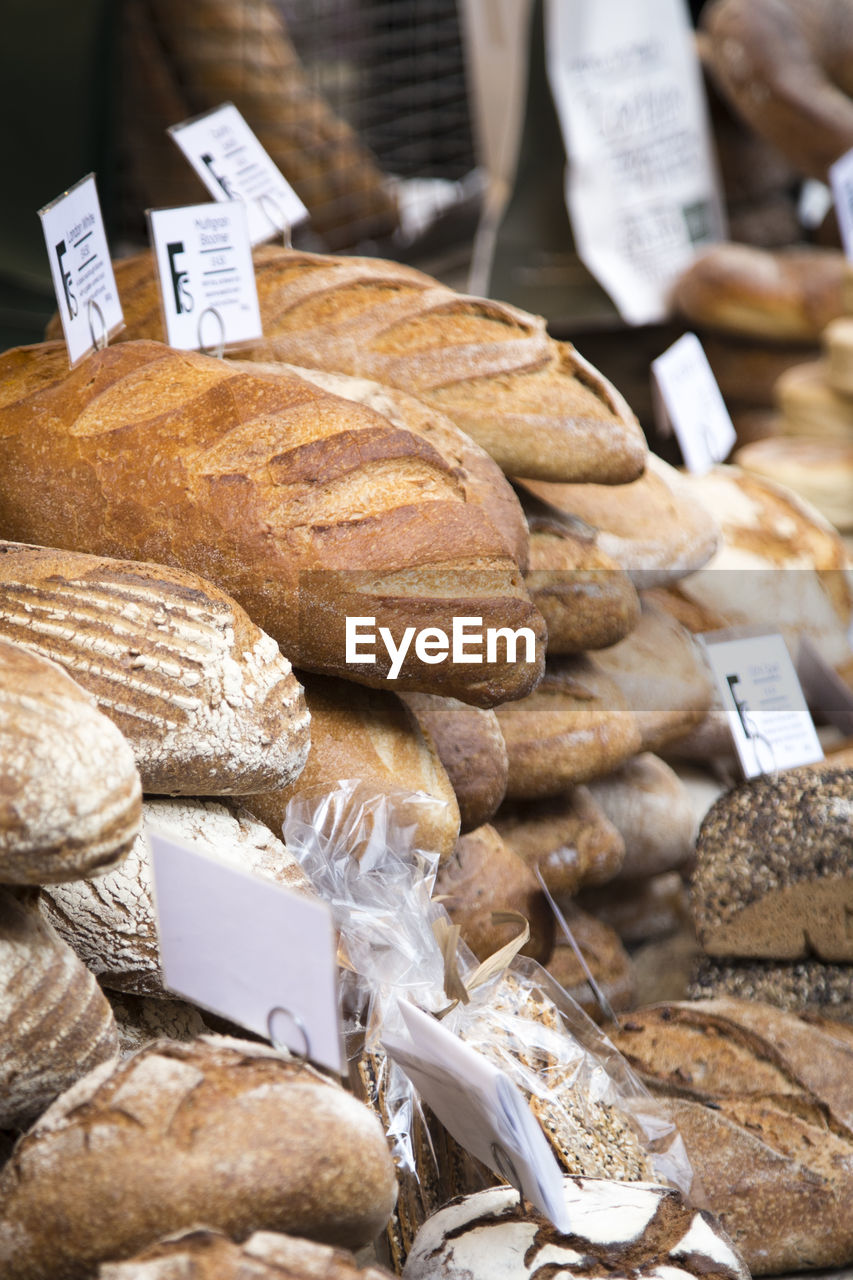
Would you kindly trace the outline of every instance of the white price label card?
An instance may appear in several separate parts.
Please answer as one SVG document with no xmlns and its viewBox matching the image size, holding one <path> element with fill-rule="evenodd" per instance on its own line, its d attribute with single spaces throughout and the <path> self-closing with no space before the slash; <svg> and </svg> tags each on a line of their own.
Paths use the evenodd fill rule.
<svg viewBox="0 0 853 1280">
<path fill-rule="evenodd" d="M 454 1138 L 475 1157 L 516 1186 L 523 1197 L 546 1215 L 560 1231 L 569 1231 L 571 1226 L 563 1192 L 563 1176 L 549 1145 L 523 1094 L 508 1076 L 434 1018 L 411 1004 L 403 1003 L 399 1006 L 412 1042 L 385 1033 L 381 1039 L 386 1050 L 410 1078 L 419 1094 Z"/>
<path fill-rule="evenodd" d="M 149 225 L 156 262 L 167 341 L 171 346 L 184 350 L 219 350 L 263 336 L 245 203 L 233 201 L 148 211 Z"/>
<path fill-rule="evenodd" d="M 61 321 L 71 365 L 75 365 L 95 348 L 106 345 L 110 338 L 124 326 L 123 314 L 115 281 L 94 175 L 90 174 L 39 211 Z"/>
<path fill-rule="evenodd" d="M 734 744 L 745 777 L 750 778 L 819 761 L 823 758 L 823 752 L 789 651 L 782 635 L 778 633 L 755 634 L 748 629 L 704 633 L 700 638 L 727 713 Z"/>
<path fill-rule="evenodd" d="M 335 933 L 330 910 L 324 902 L 289 891 L 276 883 L 221 862 L 206 849 L 192 848 L 149 826 L 145 831 L 151 849 L 161 964 L 167 989 L 256 1033 L 288 1046 L 294 1053 L 343 1075 L 344 1063 L 339 1013 Z"/>
<path fill-rule="evenodd" d="M 168 131 L 215 200 L 241 200 L 246 202 L 251 243 L 255 245 L 281 234 L 307 217 L 307 209 L 261 144 L 237 108 L 232 103 L 225 103 L 207 113 L 171 127 Z"/>
<path fill-rule="evenodd" d="M 652 363 L 651 370 L 655 388 L 668 423 L 675 432 L 688 471 L 702 475 L 727 457 L 736 442 L 736 435 L 729 413 L 698 337 L 692 333 L 686 333 Z"/>
<path fill-rule="evenodd" d="M 849 150 L 829 168 L 829 178 L 841 239 L 845 254 L 848 260 L 853 260 L 853 150 Z"/>
</svg>

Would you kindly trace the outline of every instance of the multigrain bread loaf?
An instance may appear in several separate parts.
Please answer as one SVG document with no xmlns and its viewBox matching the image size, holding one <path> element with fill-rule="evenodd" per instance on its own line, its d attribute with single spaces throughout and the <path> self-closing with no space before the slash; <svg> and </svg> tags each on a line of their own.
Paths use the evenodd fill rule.
<svg viewBox="0 0 853 1280">
<path fill-rule="evenodd" d="M 646 447 L 639 425 L 621 395 L 571 345 L 550 339 L 543 319 L 499 302 L 462 295 L 412 267 L 368 257 L 332 257 L 266 245 L 255 249 L 254 258 L 264 336 L 247 353 L 251 359 L 289 363 L 370 378 L 405 390 L 447 415 L 482 446 L 508 474 L 614 484 L 631 481 L 643 471 Z M 115 272 L 126 324 L 122 337 L 159 339 L 163 336 L 160 303 L 150 254 L 116 262 Z"/>
<path fill-rule="evenodd" d="M 279 649 L 224 592 L 195 575 L 168 568 L 0 541 L 0 635 L 56 662 L 94 696 L 101 711 L 115 723 L 131 746 L 145 792 L 199 795 L 243 792 L 286 785 L 302 770 L 309 743 L 308 716 L 301 689 Z"/>
<path fill-rule="evenodd" d="M 687 1279 L 691 1276 L 720 1280 L 748 1280 L 749 1273 L 722 1226 L 704 1211 L 691 1208 L 676 1190 L 641 1182 L 629 1183 L 577 1177 L 564 1179 L 564 1198 L 572 1228 L 564 1235 L 529 1206 L 519 1203 L 518 1193 L 512 1187 L 493 1187 L 450 1203 L 432 1216 L 418 1233 L 403 1272 L 404 1280 L 495 1280 L 527 1280 L 531 1277 L 554 1274 L 600 1280 L 615 1276 L 629 1280 L 653 1276 Z"/>
<path fill-rule="evenodd" d="M 401 695 L 428 740 L 432 742 L 453 788 L 459 807 L 462 832 L 473 830 L 491 819 L 505 795 L 508 772 L 507 750 L 495 711 L 472 707 L 456 699 L 444 698 L 426 692 Z"/>
<path fill-rule="evenodd" d="M 381 1126 L 369 1110 L 331 1079 L 260 1044 L 211 1036 L 186 1045 L 160 1039 L 119 1064 L 98 1067 L 63 1094 L 24 1137 L 0 1176 L 0 1263 L 5 1280 L 85 1280 L 100 1262 L 125 1259 L 165 1235 L 204 1223 L 237 1239 L 262 1229 L 283 1231 L 357 1249 L 367 1244 L 385 1225 L 395 1200 L 394 1169 Z"/>
<path fill-rule="evenodd" d="M 824 1030 L 758 1001 L 729 999 L 667 1003 L 630 1013 L 612 1033 L 613 1042 L 650 1089 L 667 1095 L 696 1174 L 711 1204 L 755 1275 L 845 1265 L 853 1258 L 853 1158 L 853 1046 Z"/>
<path fill-rule="evenodd" d="M 431 737 L 423 732 L 414 715 L 397 695 L 387 690 L 369 690 L 338 679 L 300 673 L 311 717 L 312 739 L 306 765 L 298 779 L 285 789 L 241 798 L 247 809 L 274 832 L 280 835 L 289 802 L 304 798 L 306 804 L 333 791 L 341 781 L 358 782 L 346 804 L 352 804 L 349 820 L 358 825 L 358 806 L 373 804 L 377 797 L 388 797 L 403 825 L 412 825 L 414 846 L 447 857 L 453 852 L 460 830 L 459 806 L 452 786 Z"/>
<path fill-rule="evenodd" d="M 142 833 L 121 865 L 96 880 L 80 880 L 44 889 L 41 906 L 45 916 L 106 988 L 143 995 L 164 995 L 164 990 L 158 943 L 151 857 L 146 830 Z M 244 809 L 231 810 L 216 800 L 181 798 L 146 799 L 143 806 L 145 825 L 243 871 L 269 879 L 294 892 L 311 894 L 310 883 L 292 854 L 267 828 Z"/>
<path fill-rule="evenodd" d="M 111 1009 L 93 976 L 39 914 L 35 891 L 0 889 L 0 1024 L 4 1029 L 0 1042 L 0 1128 L 25 1128 L 66 1088 L 98 1064 L 116 1057 L 119 1043 L 116 1025 Z"/>
<path fill-rule="evenodd" d="M 243 1243 L 236 1243 L 220 1232 L 200 1228 L 177 1234 L 153 1245 L 126 1262 L 102 1263 L 97 1273 L 97 1280 L 180 1280 L 391 1280 L 391 1273 L 376 1265 L 360 1266 L 352 1252 L 277 1232 L 255 1232 Z"/>
<path fill-rule="evenodd" d="M 112 722 L 96 708 L 94 699 L 53 662 L 0 638 L 0 883 L 30 885 L 53 883 L 104 872 L 125 857 L 139 831 L 141 819 L 141 785 L 130 747 Z"/>
<path fill-rule="evenodd" d="M 691 882 L 691 908 L 702 949 L 711 956 L 787 960 L 815 958 L 830 962 L 853 961 L 853 942 L 849 928 L 853 899 L 853 771 L 828 764 L 819 769 L 789 771 L 757 778 L 732 788 L 714 803 L 701 825 L 696 845 L 696 860 Z"/>
<path fill-rule="evenodd" d="M 587 786 L 579 785 L 558 796 L 532 801 L 505 802 L 495 816 L 494 824 L 506 844 L 520 855 L 532 867 L 540 872 L 550 892 L 558 897 L 571 898 L 583 885 L 599 885 L 611 880 L 619 871 L 625 856 L 625 839 L 615 825 L 608 820 Z"/>
<path fill-rule="evenodd" d="M 848 964 L 825 963 L 812 958 L 793 962 L 767 960 L 717 959 L 700 953 L 693 957 L 686 992 L 688 999 L 709 999 L 728 996 L 764 1002 L 790 1012 L 805 1015 L 817 1014 L 830 1020 L 846 1023 L 853 1021 L 853 968 Z"/>
<path fill-rule="evenodd" d="M 235 598 L 296 666 L 345 674 L 353 680 L 381 686 L 391 674 L 399 688 L 428 688 L 483 705 L 528 692 L 540 677 L 545 624 L 529 601 L 517 566 L 481 506 L 467 501 L 454 469 L 422 438 L 395 427 L 366 407 L 333 397 L 297 378 L 255 378 L 208 357 L 145 342 L 110 346 L 69 372 L 64 345 L 22 347 L 0 356 L 0 428 L 4 457 L 0 486 L 0 531 L 12 538 L 93 553 L 172 564 L 209 578 Z M 414 633 L 435 626 L 449 638 L 455 616 L 479 617 L 473 662 L 454 662 L 450 653 L 421 660 Z M 348 654 L 347 617 L 371 618 L 375 642 Z M 384 625 L 397 647 L 406 633 L 409 644 L 397 671 L 378 629 Z M 492 658 L 483 643 L 476 649 L 477 636 L 495 638 Z M 520 633 L 515 653 L 503 629 Z"/>
</svg>

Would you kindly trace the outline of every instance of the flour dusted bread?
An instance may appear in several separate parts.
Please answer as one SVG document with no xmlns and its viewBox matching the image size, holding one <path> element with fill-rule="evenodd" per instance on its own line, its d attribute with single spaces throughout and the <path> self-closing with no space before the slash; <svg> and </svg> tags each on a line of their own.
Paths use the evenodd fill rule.
<svg viewBox="0 0 853 1280">
<path fill-rule="evenodd" d="M 506 747 L 496 714 L 493 710 L 472 707 L 459 701 L 425 693 L 403 694 L 403 700 L 415 717 L 428 740 L 432 741 L 453 788 L 459 807 L 462 832 L 473 830 L 490 820 L 504 797 L 507 785 L 508 763 Z"/>
<path fill-rule="evenodd" d="M 118 1034 L 113 1014 L 95 979 L 39 914 L 34 891 L 0 889 L 0 1022 L 4 1033 L 0 1039 L 0 1128 L 23 1128 L 39 1115 L 63 1090 L 100 1063 L 114 1058 L 118 1050 Z"/>
<path fill-rule="evenodd" d="M 264 336 L 247 353 L 252 360 L 285 362 L 370 378 L 405 390 L 444 413 L 483 447 L 509 475 L 531 475 L 550 479 L 622 483 L 634 479 L 643 469 L 646 447 L 638 422 L 619 393 L 569 344 L 550 339 L 543 319 L 496 301 L 465 296 L 410 267 L 380 259 L 321 255 L 266 245 L 255 249 L 254 258 Z M 150 255 L 114 264 L 129 338 L 162 338 L 162 320 Z"/>
<path fill-rule="evenodd" d="M 748 1280 L 749 1272 L 723 1228 L 708 1213 L 690 1207 L 676 1190 L 642 1182 L 628 1183 L 591 1178 L 564 1178 L 564 1198 L 572 1229 L 564 1235 L 527 1205 L 519 1205 L 517 1191 L 510 1187 L 493 1187 L 452 1202 L 433 1215 L 419 1231 L 403 1272 L 404 1280 L 526 1280 L 548 1269 L 566 1277 L 581 1276 L 601 1280 L 615 1275 L 630 1280 L 645 1276 L 712 1277 L 716 1280 Z"/>
<path fill-rule="evenodd" d="M 364 1105 L 309 1065 L 288 1060 L 264 1045 L 211 1036 L 188 1044 L 157 1040 L 123 1063 L 96 1068 L 58 1099 L 20 1143 L 0 1176 L 0 1264 L 7 1280 L 85 1280 L 100 1262 L 122 1260 L 170 1233 L 205 1224 L 237 1239 L 261 1229 L 282 1231 L 359 1249 L 384 1227 L 394 1203 L 396 1180 L 382 1127 Z"/>
<path fill-rule="evenodd" d="M 117 728 L 97 708 L 93 698 L 52 662 L 0 638 L 0 883 L 38 885 L 73 879 L 107 870 L 126 856 L 141 826 L 141 788 L 131 749 Z"/>
<path fill-rule="evenodd" d="M 116 724 L 131 746 L 145 792 L 182 794 L 237 793 L 288 784 L 302 768 L 308 748 L 308 717 L 301 688 L 279 649 L 224 592 L 195 575 L 168 568 L 0 541 L 0 635 L 56 662 L 97 700 L 99 708 Z"/>
<path fill-rule="evenodd" d="M 123 864 L 96 880 L 81 880 L 44 889 L 42 904 L 44 915 L 107 988 L 143 995 L 164 995 L 164 990 L 157 936 L 156 911 L 153 896 L 153 878 L 147 832 L 149 827 L 244 871 L 267 878 L 292 891 L 311 894 L 310 884 L 298 863 L 283 843 L 242 807 L 233 811 L 215 800 L 180 798 L 145 799 L 143 810 L 146 829 L 135 842 Z"/>
<path fill-rule="evenodd" d="M 394 677 L 400 688 L 428 687 L 482 705 L 524 694 L 541 674 L 544 624 L 528 598 L 516 563 L 480 505 L 467 501 L 455 471 L 426 440 L 394 426 L 366 407 L 328 394 L 296 377 L 256 378 L 211 358 L 149 342 L 127 342 L 99 351 L 69 373 L 64 345 L 14 349 L 0 357 L 0 434 L 5 459 L 0 484 L 0 526 L 9 537 L 78 551 L 172 564 L 207 577 L 233 596 L 296 666 L 338 673 L 365 684 L 382 685 L 393 669 L 388 646 L 379 639 L 348 661 L 346 617 L 373 617 L 373 629 L 386 626 L 395 644 L 430 626 L 450 636 L 455 616 L 479 616 L 482 632 L 522 631 L 517 653 L 499 636 L 492 659 L 481 645 L 479 663 L 424 662 L 411 642 Z"/>
</svg>

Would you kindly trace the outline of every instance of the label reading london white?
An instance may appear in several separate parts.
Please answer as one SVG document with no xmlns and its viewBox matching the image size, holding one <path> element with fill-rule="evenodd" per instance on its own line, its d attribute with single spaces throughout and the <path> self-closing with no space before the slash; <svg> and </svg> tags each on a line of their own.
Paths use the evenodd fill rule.
<svg viewBox="0 0 853 1280">
<path fill-rule="evenodd" d="M 149 223 L 156 264 L 168 344 L 181 350 L 212 349 L 230 346 L 261 337 L 262 329 L 245 205 L 239 199 L 220 204 L 214 203 L 149 211 Z"/>
<path fill-rule="evenodd" d="M 383 1046 L 410 1078 L 417 1091 L 445 1127 L 464 1148 L 498 1174 L 506 1178 L 561 1231 L 570 1231 L 571 1225 L 562 1189 L 562 1174 L 549 1145 L 523 1094 L 507 1075 L 432 1017 L 409 1003 L 401 1002 L 400 1009 L 412 1042 L 385 1033 L 382 1037 Z"/>
<path fill-rule="evenodd" d="M 669 348 L 652 362 L 651 373 L 659 397 L 658 406 L 675 432 L 688 471 L 702 475 L 727 457 L 736 442 L 736 435 L 729 413 L 698 337 L 692 333 L 685 333 Z"/>
<path fill-rule="evenodd" d="M 202 115 L 170 127 L 168 131 L 215 200 L 241 200 L 246 203 L 251 244 L 255 245 L 267 240 L 304 220 L 309 212 L 257 138 L 237 108 L 232 103 L 226 103 Z"/>
<path fill-rule="evenodd" d="M 123 327 L 123 314 L 114 277 L 94 175 L 90 174 L 39 211 L 62 326 L 71 365 L 75 364 L 97 347 L 105 345 L 111 337 Z"/>
<path fill-rule="evenodd" d="M 344 1065 L 338 1006 L 338 984 L 335 934 L 330 910 L 324 902 L 291 892 L 278 884 L 221 862 L 209 851 L 190 847 L 148 826 L 146 832 L 151 849 L 161 964 L 167 989 L 258 1034 L 287 1045 L 296 1054 L 343 1075 Z"/>
<path fill-rule="evenodd" d="M 845 254 L 848 260 L 853 260 L 853 148 L 839 158 L 829 169 L 829 178 L 841 239 Z"/>
<path fill-rule="evenodd" d="M 789 651 L 780 633 L 741 633 L 733 629 L 700 636 L 727 714 L 734 744 L 745 777 L 750 778 L 819 761 L 824 757 Z"/>
</svg>

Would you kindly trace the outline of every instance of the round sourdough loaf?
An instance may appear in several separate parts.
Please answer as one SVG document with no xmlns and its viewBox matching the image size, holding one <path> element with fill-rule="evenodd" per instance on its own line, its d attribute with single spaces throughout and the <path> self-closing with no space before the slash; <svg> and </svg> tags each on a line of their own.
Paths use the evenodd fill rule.
<svg viewBox="0 0 853 1280">
<path fill-rule="evenodd" d="M 275 642 L 256 627 L 238 604 L 212 584 L 181 570 L 0 541 L 0 635 L 56 662 L 94 696 L 100 709 L 118 726 L 133 750 L 144 792 L 192 795 L 238 793 L 288 784 L 302 769 L 309 746 L 308 716 L 301 688 Z"/>
<path fill-rule="evenodd" d="M 391 1280 L 391 1273 L 376 1265 L 359 1266 L 354 1255 L 348 1251 L 277 1232 L 255 1232 L 243 1243 L 236 1243 L 221 1233 L 201 1228 L 178 1234 L 157 1243 L 128 1261 L 101 1264 L 96 1280 Z"/>
<path fill-rule="evenodd" d="M 512 1187 L 494 1187 L 456 1200 L 435 1213 L 419 1231 L 403 1271 L 403 1280 L 524 1280 L 542 1274 L 600 1280 L 617 1275 L 622 1280 L 638 1280 L 646 1276 L 673 1277 L 712 1276 L 717 1280 L 748 1280 L 749 1273 L 723 1228 L 708 1213 L 691 1208 L 676 1190 L 642 1182 L 631 1183 L 578 1177 L 564 1179 L 564 1197 L 572 1228 L 564 1235 L 543 1217 L 519 1203 L 518 1192 Z"/>
<path fill-rule="evenodd" d="M 426 693 L 403 694 L 403 700 L 413 713 L 426 737 L 433 743 L 455 793 L 460 812 L 461 832 L 473 830 L 490 820 L 505 795 L 508 772 L 507 752 L 496 714 L 493 710 L 472 707 L 457 700 Z"/>
<path fill-rule="evenodd" d="M 47 919 L 107 988 L 143 995 L 164 995 L 163 978 L 159 954 L 150 849 L 143 831 L 122 864 L 96 880 L 81 880 L 45 888 L 41 905 Z M 294 892 L 312 894 L 308 879 L 289 850 L 266 826 L 241 807 L 233 811 L 215 800 L 180 798 L 147 799 L 142 807 L 145 824 L 183 843 L 188 843 L 230 865 L 271 880 Z"/>
<path fill-rule="evenodd" d="M 393 1164 L 380 1123 L 362 1103 L 308 1065 L 288 1060 L 264 1045 L 208 1036 L 188 1045 L 159 1039 L 119 1064 L 99 1066 L 62 1095 L 23 1138 L 0 1176 L 0 1267 L 5 1280 L 85 1280 L 100 1262 L 124 1259 L 170 1233 L 205 1224 L 237 1239 L 266 1228 L 358 1249 L 371 1241 L 387 1222 L 394 1203 L 396 1185 Z"/>
<path fill-rule="evenodd" d="M 505 843 L 516 852 L 533 868 L 538 869 L 550 892 L 557 897 L 572 897 L 583 885 L 598 885 L 611 880 L 617 873 L 625 857 L 625 838 L 605 815 L 587 786 L 579 785 L 558 796 L 532 801 L 506 802 L 495 815 L 494 824 Z"/>
<path fill-rule="evenodd" d="M 0 527 L 8 537 L 77 551 L 174 565 L 206 577 L 232 596 L 296 666 L 336 674 L 370 685 L 439 692 L 484 706 L 526 694 L 540 679 L 544 657 L 545 623 L 529 599 L 518 565 L 481 504 L 468 500 L 457 472 L 425 438 L 395 426 L 376 412 L 287 374 L 270 379 L 238 371 L 224 361 L 151 342 L 124 342 L 95 353 L 83 365 L 69 371 L 64 344 L 42 344 L 0 354 L 0 432 L 5 460 L 0 475 Z M 457 617 L 479 619 L 468 628 L 467 662 L 455 660 Z M 436 656 L 436 631 L 447 643 Z M 360 619 L 356 641 L 349 619 Z"/>
<path fill-rule="evenodd" d="M 0 638 L 0 883 L 39 885 L 74 879 L 107 870 L 125 857 L 139 831 L 141 818 L 141 786 L 131 749 L 119 730 L 97 709 L 94 699 L 53 662 Z"/>
<path fill-rule="evenodd" d="M 112 1059 L 118 1052 L 118 1033 L 110 1008 L 94 977 L 39 914 L 34 891 L 24 890 L 16 894 L 0 888 L 0 1024 L 4 1029 L 0 1042 L 0 1128 L 24 1128 L 65 1089 L 99 1063 Z"/>
<path fill-rule="evenodd" d="M 397 387 L 445 414 L 493 457 L 507 474 L 616 484 L 633 480 L 643 469 L 647 445 L 635 416 L 617 390 L 570 345 L 550 338 L 543 319 L 497 301 L 462 295 L 412 267 L 372 257 L 336 257 L 266 245 L 255 248 L 254 261 L 264 336 L 247 351 L 250 360 L 276 361 L 368 378 Z M 151 254 L 114 263 L 126 324 L 121 337 L 159 339 L 163 336 L 160 302 Z"/>
</svg>

